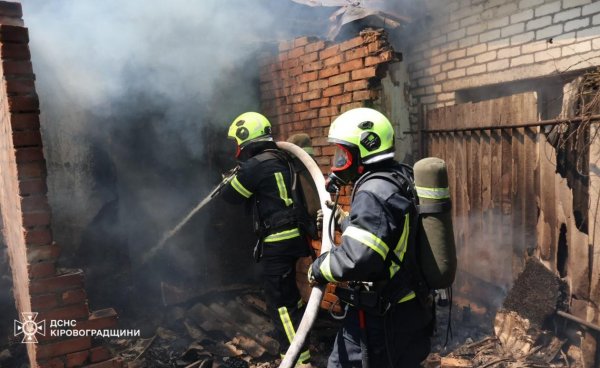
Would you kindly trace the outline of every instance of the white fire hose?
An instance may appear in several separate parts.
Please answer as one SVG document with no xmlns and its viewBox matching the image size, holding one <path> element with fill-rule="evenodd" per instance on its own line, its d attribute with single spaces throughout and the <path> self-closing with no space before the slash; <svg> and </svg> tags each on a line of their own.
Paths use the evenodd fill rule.
<svg viewBox="0 0 600 368">
<path fill-rule="evenodd" d="M 326 201 L 331 200 L 330 195 L 325 189 L 325 180 L 320 169 L 311 156 L 298 146 L 288 142 L 277 142 L 277 146 L 282 149 L 289 152 L 298 158 L 304 165 L 307 169 L 318 191 L 319 199 L 323 213 L 323 224 L 321 248 L 321 253 L 329 251 L 332 245 L 325 229 L 333 212 L 325 204 Z M 320 285 L 313 287 L 303 316 L 295 335 L 279 367 L 280 368 L 292 368 L 295 364 L 310 330 L 316 320 L 326 285 Z"/>
</svg>

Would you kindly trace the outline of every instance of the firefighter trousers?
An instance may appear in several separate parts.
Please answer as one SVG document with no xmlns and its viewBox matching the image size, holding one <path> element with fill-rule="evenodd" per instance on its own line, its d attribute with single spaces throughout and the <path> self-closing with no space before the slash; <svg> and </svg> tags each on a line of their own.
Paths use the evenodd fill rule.
<svg viewBox="0 0 600 368">
<path fill-rule="evenodd" d="M 384 317 L 366 312 L 367 340 L 370 367 L 377 368 L 420 368 L 420 362 L 426 359 L 430 351 L 430 338 L 432 330 L 432 323 L 431 312 L 422 307 L 417 300 L 413 299 L 390 308 Z M 332 352 L 329 358 L 327 368 L 362 368 L 361 334 L 358 317 L 358 310 L 350 306 L 342 327 L 338 332 Z"/>
<path fill-rule="evenodd" d="M 297 257 L 275 257 L 271 259 L 263 259 L 263 262 L 278 262 L 277 269 L 281 271 L 276 274 L 267 274 L 263 273 L 263 281 L 267 310 L 274 325 L 275 337 L 280 346 L 280 355 L 284 355 L 294 337 L 304 311 L 304 304 L 301 298 L 296 282 L 296 265 Z M 303 363 L 308 363 L 310 356 L 306 343 L 302 350 L 298 362 Z"/>
</svg>

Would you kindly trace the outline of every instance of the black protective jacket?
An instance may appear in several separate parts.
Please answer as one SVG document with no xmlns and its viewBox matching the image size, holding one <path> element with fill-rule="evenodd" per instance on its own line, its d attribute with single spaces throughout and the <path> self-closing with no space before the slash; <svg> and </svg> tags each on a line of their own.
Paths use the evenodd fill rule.
<svg viewBox="0 0 600 368">
<path fill-rule="evenodd" d="M 389 181 L 375 176 L 361 183 L 360 179 L 356 181 L 360 186 L 354 188 L 350 214 L 342 226 L 342 240 L 340 246 L 334 247 L 328 252 L 321 255 L 312 265 L 312 274 L 318 283 L 348 281 L 381 281 L 391 279 L 405 264 L 404 259 L 411 240 L 409 236 L 412 221 L 415 221 L 412 201 L 403 194 L 396 185 Z M 391 159 L 376 166 L 369 167 L 367 173 L 377 171 L 408 170 L 404 167 Z M 397 258 L 392 256 L 390 252 L 395 252 Z"/>
<path fill-rule="evenodd" d="M 274 142 L 268 141 L 254 143 L 248 147 L 244 148 L 239 170 L 235 176 L 224 189 L 222 195 L 227 202 L 234 203 L 247 203 L 252 207 L 255 230 L 265 245 L 264 255 L 277 254 L 305 256 L 308 249 L 306 241 L 301 235 L 298 225 L 293 219 L 294 214 L 291 187 L 291 173 L 289 163 L 272 153 L 278 149 Z M 298 240 L 295 242 L 289 242 L 294 239 Z M 276 247 L 279 243 L 283 246 Z"/>
</svg>

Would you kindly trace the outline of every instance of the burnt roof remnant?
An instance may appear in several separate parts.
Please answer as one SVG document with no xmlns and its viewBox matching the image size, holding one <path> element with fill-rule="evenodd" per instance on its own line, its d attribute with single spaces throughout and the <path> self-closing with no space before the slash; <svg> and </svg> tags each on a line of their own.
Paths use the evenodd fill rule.
<svg viewBox="0 0 600 368">
<path fill-rule="evenodd" d="M 330 23 L 327 34 L 327 39 L 334 40 L 339 36 L 343 27 L 352 23 L 360 23 L 361 27 L 378 27 L 390 30 L 399 28 L 403 25 L 410 23 L 412 19 L 420 13 L 420 8 L 415 3 L 404 0 L 392 2 L 381 0 L 291 0 L 297 3 L 313 7 L 336 7 L 337 9 L 333 12 L 329 18 Z"/>
</svg>

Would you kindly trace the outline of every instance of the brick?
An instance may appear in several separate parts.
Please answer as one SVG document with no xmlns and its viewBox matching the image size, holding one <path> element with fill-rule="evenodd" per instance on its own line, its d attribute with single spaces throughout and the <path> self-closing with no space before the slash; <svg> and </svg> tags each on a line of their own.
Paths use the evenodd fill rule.
<svg viewBox="0 0 600 368">
<path fill-rule="evenodd" d="M 21 94 L 30 94 L 35 92 L 35 85 L 33 80 L 23 79 L 15 79 L 8 77 L 10 78 L 5 78 L 4 84 L 8 96 L 11 96 Z"/>
<path fill-rule="evenodd" d="M 344 61 L 343 56 L 344 55 L 336 55 L 323 60 L 323 63 L 324 67 L 328 67 L 333 65 L 337 65 L 343 62 Z"/>
<path fill-rule="evenodd" d="M 294 39 L 293 44 L 294 48 L 304 46 L 308 44 L 309 42 L 309 38 L 305 36 L 301 37 Z"/>
<path fill-rule="evenodd" d="M 350 75 L 349 71 L 344 73 L 340 74 L 332 76 L 333 77 L 328 78 L 328 82 L 330 86 L 332 86 L 350 81 Z M 355 74 L 354 70 L 352 73 Z"/>
<path fill-rule="evenodd" d="M 298 119 L 295 120 L 306 120 L 310 119 L 315 118 L 318 116 L 318 111 L 314 110 L 309 110 L 299 113 L 298 118 Z"/>
<path fill-rule="evenodd" d="M 600 14 L 596 14 L 598 15 L 593 16 L 592 20 L 592 24 L 595 25 L 599 25 L 600 23 Z"/>
<path fill-rule="evenodd" d="M 533 30 L 545 27 L 551 24 L 552 22 L 552 17 L 550 16 L 546 16 L 544 17 L 535 19 L 528 22 L 527 21 L 526 28 L 528 30 Z"/>
<path fill-rule="evenodd" d="M 466 32 L 467 35 L 469 36 L 477 34 L 484 32 L 488 29 L 487 23 L 483 22 L 482 22 L 467 27 Z"/>
<path fill-rule="evenodd" d="M 459 25 L 462 28 L 464 28 L 474 24 L 481 23 L 481 18 L 480 14 L 476 14 L 465 18 L 461 19 Z"/>
<path fill-rule="evenodd" d="M 453 51 L 448 53 L 448 59 L 451 60 L 460 58 L 466 56 L 466 50 L 464 49 L 459 50 Z"/>
<path fill-rule="evenodd" d="M 535 17 L 539 17 L 542 16 L 559 12 L 561 8 L 561 1 L 554 1 L 554 2 L 546 4 L 543 5 L 536 8 L 535 9 Z"/>
<path fill-rule="evenodd" d="M 524 32 L 525 28 L 525 23 L 516 23 L 518 24 L 513 24 L 509 26 L 505 27 L 501 29 L 501 36 L 503 37 L 507 37 L 520 33 Z"/>
<path fill-rule="evenodd" d="M 311 52 L 313 53 L 308 53 L 300 57 L 300 63 L 309 63 L 318 60 L 318 53 L 316 52 Z"/>
<path fill-rule="evenodd" d="M 95 363 L 107 360 L 111 358 L 111 355 L 107 348 L 102 346 L 101 346 L 90 349 L 90 361 L 91 363 Z"/>
<path fill-rule="evenodd" d="M 594 49 L 595 50 L 600 49 L 600 38 L 597 38 L 592 40 L 592 45 Z"/>
<path fill-rule="evenodd" d="M 499 29 L 495 29 L 481 34 L 479 35 L 479 39 L 481 43 L 483 43 L 494 40 L 500 38 L 501 31 Z"/>
<path fill-rule="evenodd" d="M 285 69 L 289 69 L 297 67 L 300 65 L 300 60 L 299 58 L 296 58 L 292 59 L 288 59 L 282 62 L 282 68 Z"/>
<path fill-rule="evenodd" d="M 79 321 L 84 319 L 87 320 L 89 316 L 89 311 L 87 303 L 78 303 L 80 304 L 71 305 L 40 312 L 38 317 L 43 320 L 44 319 L 48 321 L 53 320 L 75 320 Z"/>
<path fill-rule="evenodd" d="M 31 56 L 29 48 L 26 44 L 11 44 L 8 43 L 0 45 L 0 58 L 4 60 L 30 60 Z"/>
<path fill-rule="evenodd" d="M 485 64 L 483 65 L 477 65 L 467 68 L 466 71 L 467 75 L 472 75 L 476 74 L 485 73 L 486 71 L 486 66 Z"/>
<path fill-rule="evenodd" d="M 9 96 L 8 101 L 9 111 L 13 113 L 18 112 L 39 112 L 39 101 L 37 95 L 30 95 L 28 96 Z"/>
<path fill-rule="evenodd" d="M 561 22 L 579 17 L 581 14 L 581 8 L 574 8 L 572 9 L 571 9 L 554 14 L 553 21 L 555 23 Z"/>
<path fill-rule="evenodd" d="M 367 55 L 377 54 L 379 52 L 385 47 L 385 43 L 381 40 L 378 39 L 373 41 L 366 44 L 366 47 Z"/>
<path fill-rule="evenodd" d="M 519 3 L 519 8 L 521 8 L 521 9 L 533 7 L 544 3 L 544 0 L 521 0 Z"/>
<path fill-rule="evenodd" d="M 526 10 L 516 14 L 511 15 L 510 20 L 511 23 L 517 23 L 527 21 L 532 19 L 534 15 L 534 13 L 533 9 L 528 9 Z"/>
<path fill-rule="evenodd" d="M 499 59 L 512 57 L 519 56 L 521 53 L 520 47 L 515 47 L 507 48 L 499 50 L 497 56 Z"/>
<path fill-rule="evenodd" d="M 36 246 L 29 246 L 27 249 L 27 259 L 30 264 L 33 263 L 49 261 L 52 262 L 56 261 L 60 255 L 61 251 L 60 247 L 54 243 L 50 245 Z"/>
<path fill-rule="evenodd" d="M 65 355 L 70 353 L 87 349 L 91 348 L 91 337 L 78 337 L 57 342 L 46 344 L 37 344 L 37 355 L 38 359 L 44 359 L 59 356 Z"/>
<path fill-rule="evenodd" d="M 513 67 L 526 64 L 531 64 L 535 61 L 533 55 L 523 55 L 525 56 L 516 57 L 511 59 L 510 62 L 510 66 Z"/>
<path fill-rule="evenodd" d="M 511 46 L 513 46 L 529 42 L 534 40 L 536 34 L 532 31 L 526 33 L 520 34 L 513 36 L 510 38 L 510 42 Z"/>
<path fill-rule="evenodd" d="M 317 61 L 306 64 L 302 66 L 302 72 L 308 72 L 322 69 L 323 67 L 323 62 L 319 60 Z"/>
<path fill-rule="evenodd" d="M 600 36 L 600 27 L 591 27 L 593 28 L 588 28 L 583 30 L 577 31 L 577 39 L 579 40 L 583 38 L 590 37 L 598 37 L 599 34 Z"/>
<path fill-rule="evenodd" d="M 77 328 L 82 329 L 94 330 L 105 329 L 113 328 L 117 326 L 118 322 L 118 316 L 116 312 L 113 308 L 107 308 L 101 310 L 95 311 L 90 314 L 89 319 L 77 322 Z"/>
<path fill-rule="evenodd" d="M 26 245 L 49 245 L 52 241 L 52 234 L 50 229 L 36 229 L 34 230 L 26 230 L 24 235 L 25 239 Z"/>
<path fill-rule="evenodd" d="M 346 41 L 339 44 L 339 51 L 345 51 L 362 45 L 364 41 L 362 36 L 357 36 L 359 37 L 356 37 Z"/>
<path fill-rule="evenodd" d="M 27 28 L 19 26 L 7 25 L 2 24 L 0 27 L 0 42 L 4 43 L 25 44 L 29 42 L 28 32 Z"/>
<path fill-rule="evenodd" d="M 28 273 L 30 278 L 33 279 L 49 277 L 55 275 L 56 271 L 55 264 L 52 262 L 41 262 L 37 263 L 29 264 L 28 269 L 29 267 Z"/>
<path fill-rule="evenodd" d="M 344 85 L 344 92 L 349 92 L 357 90 L 366 89 L 368 88 L 368 81 L 364 80 L 356 80 L 358 81 L 349 82 L 345 84 Z"/>
<path fill-rule="evenodd" d="M 90 351 L 86 350 L 82 351 L 81 351 L 73 353 L 67 354 L 66 359 L 66 366 L 67 368 L 74 367 L 78 367 L 85 363 L 88 358 L 90 354 Z"/>
<path fill-rule="evenodd" d="M 459 40 L 459 46 L 460 48 L 464 48 L 472 46 L 478 43 L 478 35 L 472 35 L 474 36 L 469 36 Z"/>
<path fill-rule="evenodd" d="M 45 360 L 39 360 L 38 358 L 38 368 L 64 368 L 65 366 L 63 360 L 59 358 L 53 358 L 55 359 Z"/>
<path fill-rule="evenodd" d="M 485 63 L 496 59 L 496 51 L 492 51 L 488 52 L 478 55 L 475 59 L 477 63 Z"/>
<path fill-rule="evenodd" d="M 291 77 L 295 77 L 301 74 L 302 74 L 303 71 L 305 71 L 307 70 L 304 70 L 304 66 L 300 66 L 299 64 L 299 66 L 292 68 L 288 70 L 288 76 Z M 285 83 L 288 82 L 288 81 L 284 79 L 284 85 L 285 87 Z"/>
<path fill-rule="evenodd" d="M 331 98 L 331 104 L 333 105 L 337 105 L 344 104 L 352 102 L 352 94 L 348 93 L 346 93 L 346 94 L 335 96 Z"/>
<path fill-rule="evenodd" d="M 289 96 L 286 102 L 289 104 L 295 104 L 299 103 L 303 101 L 302 95 L 300 94 L 296 95 Z"/>
<path fill-rule="evenodd" d="M 339 84 L 338 85 L 332 86 L 327 88 L 323 90 L 323 97 L 329 97 L 342 94 L 343 92 L 343 86 Z"/>
<path fill-rule="evenodd" d="M 297 103 L 293 104 L 293 111 L 296 112 L 300 112 L 308 110 L 309 108 L 308 102 L 299 102 L 301 103 Z M 301 100 L 301 95 L 300 98 Z"/>
<path fill-rule="evenodd" d="M 319 78 L 321 79 L 328 78 L 332 76 L 336 75 L 340 73 L 340 69 L 338 65 L 336 65 L 320 70 L 319 73 Z"/>
<path fill-rule="evenodd" d="M 35 280 L 30 283 L 30 290 L 31 294 L 38 294 L 54 292 L 60 292 L 73 289 L 79 289 L 83 287 L 83 274 L 80 270 L 76 272 L 74 272 L 45 279 Z"/>
<path fill-rule="evenodd" d="M 461 68 L 472 65 L 475 63 L 475 58 L 473 57 L 467 57 L 469 58 L 465 58 L 457 60 L 456 61 L 456 66 L 457 68 Z"/>
<path fill-rule="evenodd" d="M 333 56 L 338 54 L 340 50 L 340 45 L 338 44 L 331 46 L 324 49 L 325 50 L 320 51 L 319 55 L 320 59 L 326 59 Z"/>
<path fill-rule="evenodd" d="M 563 28 L 562 24 L 557 24 L 559 25 L 555 25 L 536 31 L 536 40 L 545 39 L 559 35 L 563 32 Z"/>
<path fill-rule="evenodd" d="M 504 16 L 506 17 L 501 17 L 497 19 L 494 19 L 488 22 L 488 28 L 491 29 L 499 28 L 507 26 L 510 23 L 519 23 L 517 22 L 510 22 L 508 16 Z M 480 37 L 480 42 L 481 40 L 481 35 Z"/>
<path fill-rule="evenodd" d="M 447 71 L 454 68 L 455 66 L 455 62 L 453 61 L 452 61 L 442 64 L 441 69 L 443 71 Z"/>
<path fill-rule="evenodd" d="M 524 54 L 532 53 L 545 50 L 547 49 L 547 43 L 544 41 L 537 41 L 539 42 L 529 43 L 525 44 L 521 46 L 521 53 Z"/>
<path fill-rule="evenodd" d="M 27 75 L 33 75 L 33 70 L 31 62 L 27 60 L 2 60 L 2 70 L 5 75 L 20 75 L 18 76 Z"/>
<path fill-rule="evenodd" d="M 585 16 L 587 15 L 600 13 L 600 2 L 594 2 L 594 3 L 587 5 L 582 8 L 582 15 Z"/>
<path fill-rule="evenodd" d="M 298 76 L 297 79 L 297 83 L 305 83 L 319 79 L 318 78 L 318 72 L 316 71 L 312 71 L 310 72 L 304 73 Z"/>
<path fill-rule="evenodd" d="M 34 296 L 31 297 L 31 309 L 37 312 L 39 312 L 54 308 L 59 304 L 58 296 L 53 293 L 51 294 L 46 294 Z"/>
<path fill-rule="evenodd" d="M 444 34 L 444 35 L 434 38 L 431 40 L 429 42 L 430 47 L 432 47 L 440 45 L 445 43 L 449 40 L 447 40 L 447 35 Z"/>
<path fill-rule="evenodd" d="M 396 60 L 396 56 L 394 52 L 390 50 L 386 50 L 375 56 L 367 56 L 365 59 L 365 66 L 369 66 L 377 64 L 379 64 L 391 61 Z"/>
<path fill-rule="evenodd" d="M 361 59 L 357 59 L 350 61 L 340 64 L 340 72 L 345 72 L 357 69 L 361 69 L 363 66 L 363 60 Z"/>
<path fill-rule="evenodd" d="M 344 53 L 344 59 L 347 61 L 355 60 L 356 59 L 363 58 L 369 55 L 368 48 L 366 47 L 362 47 L 358 48 L 349 50 Z"/>
<path fill-rule="evenodd" d="M 19 3 L 8 1 L 0 1 L 0 16 L 16 18 L 21 18 L 23 14 L 21 4 Z"/>
<path fill-rule="evenodd" d="M 323 41 L 316 41 L 318 42 L 313 42 L 306 45 L 305 48 L 305 52 L 310 53 L 322 50 L 325 48 L 325 42 Z"/>
<path fill-rule="evenodd" d="M 310 82 L 308 83 L 308 87 L 307 91 L 309 90 L 320 89 L 324 89 L 328 87 L 329 85 L 327 80 L 320 79 L 312 82 Z"/>
<path fill-rule="evenodd" d="M 38 131 L 13 131 L 13 144 L 15 148 L 32 147 L 41 147 L 42 144 L 40 132 Z"/>
<path fill-rule="evenodd" d="M 487 45 L 485 44 L 480 44 L 470 47 L 466 50 L 466 54 L 467 56 L 471 56 L 479 54 L 487 51 Z"/>
<path fill-rule="evenodd" d="M 352 80 L 356 80 L 363 79 L 371 78 L 376 76 L 376 67 L 369 67 L 367 68 L 355 70 L 352 71 Z"/>
<path fill-rule="evenodd" d="M 452 41 L 457 40 L 463 38 L 466 34 L 466 30 L 465 28 L 461 28 L 457 30 L 449 33 L 447 35 L 447 41 Z"/>
<path fill-rule="evenodd" d="M 17 166 L 18 179 L 22 180 L 26 179 L 39 178 L 44 178 L 46 173 L 46 166 L 44 161 L 35 161 L 33 162 L 20 162 Z"/>
<path fill-rule="evenodd" d="M 590 20 L 589 22 L 589 18 L 581 18 L 583 19 L 578 19 L 570 21 L 565 23 L 564 28 L 564 32 L 568 32 L 576 29 L 583 28 L 589 26 Z"/>
<path fill-rule="evenodd" d="M 340 113 L 342 113 L 356 108 L 365 107 L 365 104 L 362 102 L 353 102 L 348 104 L 342 105 L 340 107 Z M 340 201 L 342 197 L 340 197 Z"/>
<path fill-rule="evenodd" d="M 442 81 L 446 80 L 447 78 L 447 74 L 444 72 L 439 74 L 434 77 L 436 83 Z"/>
<path fill-rule="evenodd" d="M 98 363 L 87 365 L 83 368 L 124 368 L 123 364 L 123 360 L 120 358 L 113 358 L 113 359 L 106 361 Z"/>
<path fill-rule="evenodd" d="M 334 116 L 338 115 L 340 111 L 338 106 L 330 106 L 328 107 L 327 107 L 319 109 L 319 117 L 323 117 Z"/>
<path fill-rule="evenodd" d="M 352 97 L 353 101 L 371 100 L 375 99 L 379 96 L 378 95 L 376 91 L 368 90 L 365 90 L 361 91 L 357 91 L 353 92 Z"/>
<path fill-rule="evenodd" d="M 572 7 L 578 7 L 597 1 L 595 0 L 563 0 L 562 5 L 564 9 L 566 9 Z"/>
<path fill-rule="evenodd" d="M 40 147 L 29 147 L 25 148 L 20 148 L 16 150 L 16 161 L 18 164 L 23 163 L 35 161 L 40 161 L 43 166 L 45 167 L 43 151 Z"/>
<path fill-rule="evenodd" d="M 464 77 L 466 74 L 466 69 L 462 68 L 460 69 L 456 69 L 448 72 L 448 78 L 451 79 L 455 78 Z"/>
<path fill-rule="evenodd" d="M 306 92 L 302 94 L 302 100 L 308 101 L 317 99 L 321 98 L 321 90 L 311 90 L 313 91 Z"/>
<path fill-rule="evenodd" d="M 442 53 L 438 55 L 430 58 L 430 61 L 432 65 L 440 64 L 447 61 L 447 55 L 446 53 Z"/>
<path fill-rule="evenodd" d="M 328 106 L 330 102 L 330 98 L 318 98 L 320 99 L 311 100 L 309 103 L 309 107 L 312 109 Z"/>
<path fill-rule="evenodd" d="M 288 51 L 287 56 L 287 58 L 292 59 L 298 58 L 305 54 L 305 51 L 303 47 L 296 47 Z"/>
<path fill-rule="evenodd" d="M 560 56 L 564 57 L 580 53 L 591 51 L 592 48 L 591 41 L 587 40 L 589 41 L 577 43 L 575 44 L 562 47 L 562 55 Z"/>
<path fill-rule="evenodd" d="M 21 196 L 26 196 L 28 197 L 23 197 L 21 205 L 24 212 L 30 212 L 50 210 L 46 200 L 44 205 L 39 206 L 45 201 L 39 198 L 45 198 L 43 194 L 47 193 L 47 188 L 45 180 L 41 179 L 34 179 L 32 180 L 27 180 L 19 181 L 19 191 Z"/>
</svg>

